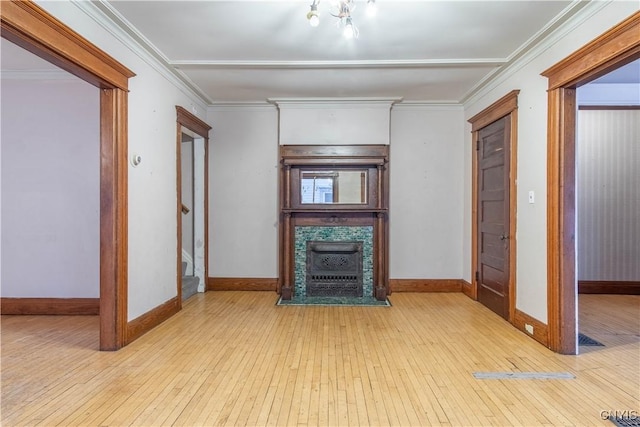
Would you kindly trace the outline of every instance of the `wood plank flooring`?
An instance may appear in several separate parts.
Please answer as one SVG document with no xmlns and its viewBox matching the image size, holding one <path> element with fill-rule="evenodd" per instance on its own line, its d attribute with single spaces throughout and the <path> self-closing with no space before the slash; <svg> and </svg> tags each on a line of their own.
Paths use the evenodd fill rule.
<svg viewBox="0 0 640 427">
<path fill-rule="evenodd" d="M 395 293 L 390 297 L 393 307 L 325 307 L 275 306 L 276 296 L 273 292 L 210 292 L 192 297 L 180 313 L 119 352 L 98 352 L 98 317 L 2 316 L 1 379 L 1 425 L 85 426 L 234 425 L 260 426 L 311 425 L 331 426 L 362 425 L 444 426 L 525 425 L 613 425 L 601 418 L 601 411 L 640 411 L 640 296 L 580 295 L 580 331 L 605 344 L 605 347 L 582 347 L 579 357 L 554 354 L 479 304 L 460 293 L 430 294 Z M 471 374 L 475 372 L 572 372 L 577 378 L 569 380 L 476 380 Z"/>
</svg>

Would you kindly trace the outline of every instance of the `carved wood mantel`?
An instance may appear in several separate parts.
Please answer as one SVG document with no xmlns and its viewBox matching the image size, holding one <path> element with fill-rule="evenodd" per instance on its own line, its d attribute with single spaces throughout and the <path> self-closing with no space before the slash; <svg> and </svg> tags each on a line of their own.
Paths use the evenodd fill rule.
<svg viewBox="0 0 640 427">
<path fill-rule="evenodd" d="M 278 291 L 283 299 L 291 299 L 295 293 L 295 227 L 320 226 L 373 227 L 373 296 L 379 300 L 385 300 L 390 293 L 388 270 L 388 239 L 389 147 L 385 145 L 281 145 L 280 150 L 280 246 Z M 316 177 L 333 183 L 333 192 L 328 195 L 329 201 L 303 196 L 303 192 L 308 190 L 308 184 Z M 355 174 L 361 177 L 359 185 L 353 184 L 357 194 L 353 195 L 353 189 L 343 187 L 345 180 L 338 185 L 340 172 Z"/>
</svg>

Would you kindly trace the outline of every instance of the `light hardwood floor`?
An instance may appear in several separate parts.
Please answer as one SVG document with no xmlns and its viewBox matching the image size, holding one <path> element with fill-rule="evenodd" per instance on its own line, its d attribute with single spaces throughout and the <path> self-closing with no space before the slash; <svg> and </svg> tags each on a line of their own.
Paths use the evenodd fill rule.
<svg viewBox="0 0 640 427">
<path fill-rule="evenodd" d="M 394 307 L 275 307 L 276 295 L 271 292 L 210 292 L 192 297 L 177 315 L 119 352 L 98 352 L 98 317 L 2 316 L 1 381 L 1 425 L 91 426 L 222 425 L 407 425 L 500 425 L 614 425 L 601 419 L 601 411 L 640 411 L 640 297 L 580 295 L 581 331 L 607 345 L 585 349 L 579 357 L 554 354 L 463 294 L 426 294 L 394 293 L 390 298 Z M 576 379 L 536 380 L 476 380 L 471 374 L 475 372 L 571 372 Z"/>
</svg>

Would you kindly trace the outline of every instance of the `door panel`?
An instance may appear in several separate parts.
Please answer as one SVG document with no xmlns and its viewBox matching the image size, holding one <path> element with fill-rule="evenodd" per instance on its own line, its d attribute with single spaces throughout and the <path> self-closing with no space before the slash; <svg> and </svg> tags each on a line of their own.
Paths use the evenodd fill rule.
<svg viewBox="0 0 640 427">
<path fill-rule="evenodd" d="M 478 131 L 478 277 L 478 300 L 493 311 L 508 320 L 509 316 L 509 214 L 509 174 L 510 118 L 507 116 L 486 126 Z"/>
</svg>

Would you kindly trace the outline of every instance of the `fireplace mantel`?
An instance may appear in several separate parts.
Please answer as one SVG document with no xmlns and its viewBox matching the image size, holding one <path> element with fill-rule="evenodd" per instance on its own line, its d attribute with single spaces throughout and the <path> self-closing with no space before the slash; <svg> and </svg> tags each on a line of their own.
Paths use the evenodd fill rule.
<svg viewBox="0 0 640 427">
<path fill-rule="evenodd" d="M 390 293 L 388 274 L 388 145 L 382 145 L 281 145 L 280 150 L 280 253 L 278 290 L 283 300 L 288 300 L 300 293 L 304 293 L 304 287 L 299 283 L 304 280 L 301 266 L 305 261 L 301 259 L 302 248 L 307 242 L 320 240 L 328 243 L 357 240 L 364 244 L 364 297 L 385 300 Z"/>
</svg>

